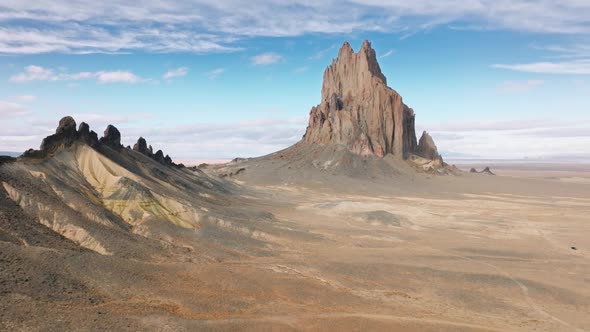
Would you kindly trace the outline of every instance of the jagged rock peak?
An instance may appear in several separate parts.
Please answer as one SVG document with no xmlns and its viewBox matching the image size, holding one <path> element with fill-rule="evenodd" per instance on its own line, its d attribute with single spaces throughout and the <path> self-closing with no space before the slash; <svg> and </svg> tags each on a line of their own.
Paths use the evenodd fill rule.
<svg viewBox="0 0 590 332">
<path fill-rule="evenodd" d="M 65 116 L 60 120 L 57 128 L 54 135 L 47 136 L 42 142 L 40 148 L 41 154 L 47 154 L 56 152 L 60 147 L 67 147 L 72 145 L 78 138 L 78 134 L 76 128 L 76 123 L 74 119 L 70 116 Z"/>
<path fill-rule="evenodd" d="M 151 156 L 151 149 L 148 149 L 147 143 L 145 139 L 143 137 L 139 137 L 138 141 L 137 142 L 133 147 L 133 150 L 141 153 L 147 156 Z"/>
<path fill-rule="evenodd" d="M 165 158 L 162 150 L 158 150 L 154 155 L 154 160 L 162 164 L 165 164 Z"/>
<path fill-rule="evenodd" d="M 29 149 L 21 156 L 31 158 L 44 158 L 52 155 L 63 149 L 71 146 L 77 142 L 85 143 L 94 148 L 96 148 L 100 151 L 104 145 L 108 146 L 117 150 L 122 153 L 121 135 L 118 129 L 112 125 L 107 126 L 103 137 L 99 140 L 96 132 L 92 131 L 87 123 L 81 122 L 77 131 L 76 128 L 76 121 L 70 116 L 66 116 L 60 120 L 55 134 L 47 136 L 42 142 L 39 150 Z M 166 166 L 175 166 L 181 168 L 184 166 L 174 164 L 170 156 L 165 154 L 160 150 L 154 155 L 151 144 L 148 148 L 146 140 L 141 136 L 134 146 L 133 150 L 141 153 L 152 159 Z"/>
<path fill-rule="evenodd" d="M 416 150 L 416 154 L 427 159 L 433 160 L 439 158 L 440 158 L 436 145 L 430 134 L 425 131 L 424 130 L 421 137 L 419 140 L 418 146 Z"/>
<path fill-rule="evenodd" d="M 76 121 L 70 116 L 65 116 L 60 120 L 55 132 L 55 134 L 45 137 L 42 141 L 39 150 L 29 149 L 22 155 L 26 157 L 41 158 L 51 154 L 55 153 L 62 148 L 71 146 L 79 137 L 76 127 Z"/>
<path fill-rule="evenodd" d="M 374 84 L 380 84 L 387 85 L 387 81 L 381 70 L 377 60 L 376 54 L 369 41 L 365 40 L 362 45 L 358 53 L 355 53 L 349 43 L 345 42 L 339 51 L 338 56 L 326 70 L 324 73 L 324 81 L 322 89 L 322 100 L 328 99 L 334 94 L 338 95 L 344 98 L 353 97 L 364 92 L 366 89 L 371 89 Z"/>
<path fill-rule="evenodd" d="M 351 46 L 346 42 L 339 51 L 339 55 L 324 72 L 321 103 L 310 111 L 309 125 L 303 139 L 304 142 L 323 145 L 334 144 L 346 146 L 351 152 L 361 155 L 375 155 L 381 157 L 391 154 L 406 158 L 409 154 L 414 152 L 417 145 L 414 126 L 414 111 L 404 104 L 400 95 L 386 85 L 386 77 L 382 74 L 375 52 L 368 41 L 364 41 L 358 53 L 354 53 Z"/>
<path fill-rule="evenodd" d="M 118 149 L 122 147 L 121 142 L 121 135 L 118 129 L 112 125 L 109 124 L 105 130 L 104 132 L 104 136 L 100 139 L 100 142 L 113 148 Z"/>
<path fill-rule="evenodd" d="M 84 122 L 81 122 L 78 129 L 78 133 L 79 139 L 80 139 L 92 147 L 96 147 L 99 143 L 98 136 L 96 132 L 90 130 L 90 128 L 88 124 Z"/>
<path fill-rule="evenodd" d="M 81 122 L 79 126 L 78 131 L 79 135 L 85 135 L 89 134 L 90 130 L 89 125 L 87 123 L 83 122 Z"/>
<path fill-rule="evenodd" d="M 65 133 L 66 135 L 69 134 L 74 134 L 76 131 L 76 123 L 74 119 L 70 116 L 66 116 L 61 119 L 60 120 L 57 128 L 56 129 L 56 134 Z"/>
</svg>

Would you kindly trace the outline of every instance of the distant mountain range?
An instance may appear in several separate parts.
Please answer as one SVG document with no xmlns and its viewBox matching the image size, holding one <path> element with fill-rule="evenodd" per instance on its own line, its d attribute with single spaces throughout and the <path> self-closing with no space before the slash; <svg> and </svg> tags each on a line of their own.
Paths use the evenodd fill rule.
<svg viewBox="0 0 590 332">
<path fill-rule="evenodd" d="M 0 151 L 0 156 L 7 156 L 16 157 L 22 154 L 23 153 L 18 152 L 2 151 Z"/>
</svg>

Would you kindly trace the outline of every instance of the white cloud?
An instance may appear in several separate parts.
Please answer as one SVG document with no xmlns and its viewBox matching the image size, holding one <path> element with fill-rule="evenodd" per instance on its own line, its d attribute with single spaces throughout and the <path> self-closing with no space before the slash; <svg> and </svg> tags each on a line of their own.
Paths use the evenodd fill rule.
<svg viewBox="0 0 590 332">
<path fill-rule="evenodd" d="M 31 65 L 24 68 L 24 72 L 14 75 L 10 77 L 10 81 L 15 82 L 26 82 L 40 80 L 47 80 L 51 81 L 57 79 L 57 76 L 54 75 L 53 70 L 33 65 Z"/>
<path fill-rule="evenodd" d="M 0 117 L 3 118 L 3 122 L 7 118 L 14 117 L 18 117 L 28 115 L 31 113 L 26 107 L 20 104 L 8 101 L 0 100 Z"/>
<path fill-rule="evenodd" d="M 508 81 L 502 82 L 497 91 L 499 93 L 505 94 L 514 93 L 522 93 L 527 92 L 531 90 L 540 85 L 544 84 L 544 80 L 529 80 L 521 82 L 515 81 Z"/>
<path fill-rule="evenodd" d="M 299 67 L 294 70 L 295 73 L 303 73 L 309 70 L 309 67 L 307 66 L 301 66 L 303 67 Z"/>
<path fill-rule="evenodd" d="M 545 158 L 559 156 L 584 156 L 590 160 L 590 147 L 587 143 L 590 138 L 590 119 L 565 120 L 555 119 L 513 119 L 509 121 L 469 121 L 454 123 L 435 123 L 422 125 L 433 137 L 439 149 L 450 156 L 495 159 Z"/>
<path fill-rule="evenodd" d="M 252 57 L 251 60 L 252 64 L 257 65 L 268 65 L 273 64 L 278 62 L 283 58 L 282 55 L 272 52 L 267 52 Z"/>
<path fill-rule="evenodd" d="M 582 59 L 578 60 L 555 62 L 538 62 L 515 64 L 495 64 L 491 67 L 523 72 L 535 73 L 556 74 L 590 74 L 590 59 Z"/>
<path fill-rule="evenodd" d="M 330 47 L 322 49 L 311 55 L 308 59 L 313 60 L 319 60 L 323 58 L 329 53 L 333 50 L 340 46 L 341 45 L 335 44 L 334 44 L 330 46 Z"/>
<path fill-rule="evenodd" d="M 253 0 L 245 7 L 242 0 L 213 1 L 209 0 L 189 0 L 163 3 L 157 0 L 142 1 L 140 6 L 133 6 L 124 1 L 116 0 L 93 1 L 81 0 L 54 0 L 50 5 L 45 1 L 4 0 L 0 6 L 0 54 L 31 54 L 52 52 L 69 53 L 114 53 L 139 51 L 156 52 L 189 52 L 193 53 L 230 52 L 242 49 L 234 42 L 256 36 L 298 36 L 306 34 L 343 34 L 363 32 L 397 32 L 408 35 L 452 22 L 456 27 L 471 29 L 504 29 L 540 33 L 589 34 L 590 2 L 581 0 L 540 1 L 520 0 L 445 0 L 380 0 L 320 1 L 298 0 L 287 1 L 265 0 Z"/>
<path fill-rule="evenodd" d="M 301 139 L 307 124 L 307 117 L 281 119 L 277 118 L 264 118 L 224 123 L 191 123 L 182 125 L 155 127 L 140 124 L 150 118 L 150 114 L 139 113 L 129 114 L 95 113 L 81 113 L 72 115 L 78 123 L 86 121 L 100 136 L 107 124 L 113 124 L 120 130 L 125 145 L 133 145 L 139 136 L 145 137 L 150 144 L 161 149 L 175 158 L 232 158 L 238 156 L 248 157 L 264 155 L 286 148 Z M 587 143 L 590 138 L 590 119 L 514 119 L 502 121 L 481 121 L 477 120 L 458 122 L 422 124 L 418 130 L 426 129 L 433 137 L 443 156 L 465 157 L 490 158 L 539 158 L 555 156 L 573 155 L 590 157 L 590 147 Z M 31 147 L 38 147 L 42 138 L 54 132 L 58 118 L 48 120 L 24 120 L 0 122 L 0 151 L 23 151 Z M 10 119 L 28 112 L 23 106 L 0 102 L 0 116 Z"/>
<path fill-rule="evenodd" d="M 112 71 L 110 72 L 98 72 L 94 75 L 96 75 L 97 82 L 102 83 L 116 83 L 120 82 L 125 83 L 137 83 L 142 81 L 142 79 L 131 72 L 127 71 Z"/>
<path fill-rule="evenodd" d="M 385 58 L 390 56 L 395 53 L 395 50 L 390 50 L 388 51 L 382 55 L 378 57 L 381 58 Z"/>
<path fill-rule="evenodd" d="M 70 73 L 56 72 L 55 70 L 33 65 L 25 67 L 23 72 L 11 76 L 9 80 L 16 83 L 22 83 L 34 81 L 72 81 L 94 79 L 99 83 L 135 83 L 142 82 L 147 80 L 140 77 L 129 71 L 109 71 L 87 72 Z"/>
<path fill-rule="evenodd" d="M 130 137 L 130 143 L 139 136 L 145 137 L 149 144 L 162 147 L 165 152 L 176 158 L 233 158 L 238 156 L 249 157 L 258 156 L 274 152 L 289 146 L 298 141 L 304 133 L 307 122 L 306 118 L 299 117 L 286 119 L 270 118 L 264 118 L 224 123 L 196 123 L 177 126 L 154 128 L 120 128 L 122 135 Z"/>
<path fill-rule="evenodd" d="M 17 96 L 12 96 L 7 99 L 17 102 L 28 103 L 30 103 L 35 102 L 37 99 L 37 97 L 32 95 L 15 95 Z"/>
<path fill-rule="evenodd" d="M 207 75 L 210 79 L 214 79 L 225 72 L 227 70 L 224 68 L 219 68 L 212 70 L 206 73 L 206 77 Z"/>
<path fill-rule="evenodd" d="M 178 67 L 180 68 L 173 69 L 166 72 L 163 76 L 164 79 L 170 79 L 172 78 L 186 76 L 188 73 L 188 68 L 186 67 Z"/>
</svg>

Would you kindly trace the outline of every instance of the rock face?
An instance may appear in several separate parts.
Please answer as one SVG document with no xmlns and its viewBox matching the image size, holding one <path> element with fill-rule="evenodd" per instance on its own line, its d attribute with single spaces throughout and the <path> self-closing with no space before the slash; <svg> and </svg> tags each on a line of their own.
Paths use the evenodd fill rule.
<svg viewBox="0 0 590 332">
<path fill-rule="evenodd" d="M 74 119 L 70 116 L 66 116 L 60 120 L 58 126 L 56 130 L 56 134 L 58 134 L 62 133 L 69 136 L 75 135 L 76 131 L 76 123 Z"/>
<path fill-rule="evenodd" d="M 137 142 L 133 147 L 133 150 L 143 154 L 147 156 L 151 156 L 151 150 L 149 149 L 148 148 L 146 140 L 142 137 L 140 137 Z"/>
<path fill-rule="evenodd" d="M 119 149 L 122 147 L 121 142 L 121 135 L 118 129 L 112 125 L 108 125 L 104 132 L 104 136 L 100 139 L 100 143 L 110 146 L 110 147 L 115 149 Z"/>
<path fill-rule="evenodd" d="M 424 158 L 433 160 L 441 158 L 439 154 L 436 146 L 431 136 L 425 131 L 424 131 L 419 141 L 418 146 L 416 150 L 416 154 Z"/>
<path fill-rule="evenodd" d="M 98 136 L 96 132 L 90 130 L 89 125 L 84 122 L 82 122 L 79 127 L 78 132 L 78 134 L 80 139 L 85 142 L 92 147 L 94 147 L 98 146 L 99 142 Z"/>
<path fill-rule="evenodd" d="M 142 154 L 156 161 L 161 164 L 168 166 L 180 166 L 174 164 L 170 156 L 168 155 L 164 155 L 163 150 L 158 150 L 154 155 L 152 145 L 148 146 L 146 141 L 143 137 L 139 137 L 137 143 L 133 146 L 133 150 Z"/>
<path fill-rule="evenodd" d="M 311 109 L 308 127 L 302 141 L 321 145 L 338 144 L 346 146 L 351 152 L 361 155 L 375 155 L 381 157 L 390 154 L 406 158 L 410 153 L 414 153 L 417 147 L 414 125 L 414 111 L 404 104 L 400 95 L 395 91 L 387 86 L 387 81 L 378 64 L 375 52 L 368 41 L 364 41 L 357 54 L 346 41 L 340 50 L 338 56 L 324 72 L 321 103 Z"/>
<path fill-rule="evenodd" d="M 76 131 L 76 122 L 72 117 L 66 116 L 60 120 L 55 134 L 46 137 L 42 142 L 39 150 L 29 149 L 22 156 L 28 158 L 44 158 L 53 155 L 62 149 L 67 148 L 77 143 L 84 143 L 100 151 L 104 146 L 108 146 L 122 153 L 126 153 L 121 144 L 121 135 L 118 129 L 110 124 L 106 129 L 103 137 L 99 140 L 96 132 L 90 130 L 89 124 L 82 122 Z M 184 167 L 184 165 L 176 165 L 169 156 L 164 154 L 160 149 L 155 155 L 150 144 L 149 148 L 146 141 L 143 137 L 140 137 L 134 146 L 133 150 L 143 154 L 166 166 Z M 7 158 L 0 160 L 2 163 L 10 161 L 10 159 Z"/>
<path fill-rule="evenodd" d="M 78 136 L 76 129 L 76 123 L 74 119 L 70 116 L 66 116 L 60 120 L 58 126 L 54 135 L 50 135 L 43 139 L 39 150 L 48 153 L 52 153 L 56 151 L 59 147 L 64 146 L 70 146 L 77 140 Z"/>
</svg>

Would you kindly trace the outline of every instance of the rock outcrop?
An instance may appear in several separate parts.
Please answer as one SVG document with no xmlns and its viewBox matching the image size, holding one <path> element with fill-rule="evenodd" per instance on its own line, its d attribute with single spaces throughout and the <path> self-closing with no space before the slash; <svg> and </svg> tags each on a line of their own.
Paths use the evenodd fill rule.
<svg viewBox="0 0 590 332">
<path fill-rule="evenodd" d="M 98 146 L 99 142 L 98 136 L 96 132 L 90 130 L 89 126 L 87 123 L 83 122 L 79 125 L 78 134 L 80 139 L 89 145 L 89 146 L 94 147 Z"/>
<path fill-rule="evenodd" d="M 481 172 L 481 173 L 489 175 L 495 175 L 490 169 L 489 167 L 485 167 Z"/>
<path fill-rule="evenodd" d="M 334 144 L 344 145 L 352 152 L 359 155 L 373 155 L 381 157 L 390 154 L 405 158 L 416 151 L 417 145 L 414 126 L 414 111 L 403 103 L 401 96 L 395 91 L 387 86 L 387 81 L 378 64 L 375 52 L 368 41 L 364 41 L 357 54 L 346 41 L 340 50 L 338 56 L 324 72 L 321 103 L 311 109 L 309 124 L 303 139 L 304 142 L 323 145 Z"/>
<path fill-rule="evenodd" d="M 435 143 L 431 136 L 425 131 L 424 131 L 420 139 L 416 150 L 416 154 L 424 158 L 433 160 L 441 158 L 439 154 Z"/>
<path fill-rule="evenodd" d="M 148 148 L 146 140 L 142 137 L 139 137 L 139 138 L 136 144 L 133 146 L 133 150 L 143 154 L 150 157 L 152 156 L 152 152 L 151 149 Z"/>
<path fill-rule="evenodd" d="M 491 175 L 495 175 L 487 165 L 482 171 L 478 171 L 474 168 L 472 168 L 470 169 L 470 173 L 482 174 Z"/>
<path fill-rule="evenodd" d="M 133 146 L 133 150 L 142 154 L 164 165 L 171 166 L 175 165 L 169 155 L 164 155 L 163 150 L 158 150 L 154 155 L 152 145 L 148 146 L 146 141 L 143 137 L 139 137 L 137 143 Z"/>
<path fill-rule="evenodd" d="M 100 143 L 104 144 L 111 147 L 111 148 L 118 149 L 122 148 L 121 141 L 121 135 L 118 129 L 112 125 L 108 125 L 104 132 L 104 136 L 100 139 Z"/>
<path fill-rule="evenodd" d="M 40 151 L 45 151 L 46 153 L 50 153 L 54 152 L 62 146 L 70 146 L 77 140 L 78 136 L 76 129 L 76 123 L 74 119 L 70 116 L 66 116 L 60 120 L 58 126 L 54 135 L 47 136 L 42 142 L 40 147 Z"/>
<path fill-rule="evenodd" d="M 104 132 L 104 136 L 99 140 L 96 132 L 92 131 L 87 123 L 82 122 L 76 131 L 76 122 L 72 117 L 66 116 L 60 120 L 57 128 L 55 134 L 46 137 L 42 142 L 39 150 L 31 149 L 24 152 L 22 157 L 29 158 L 43 158 L 48 157 L 56 153 L 62 149 L 67 148 L 78 142 L 88 145 L 99 150 L 106 146 L 121 152 L 125 152 L 121 143 L 121 135 L 118 129 L 112 125 L 108 125 Z M 166 155 L 160 150 L 154 155 L 151 144 L 148 148 L 146 140 L 141 136 L 134 146 L 133 150 L 143 154 L 163 165 L 169 166 L 184 167 L 184 165 L 176 165 L 172 160 L 170 156 Z M 9 159 L 3 160 L 2 162 L 9 161 Z"/>
</svg>

